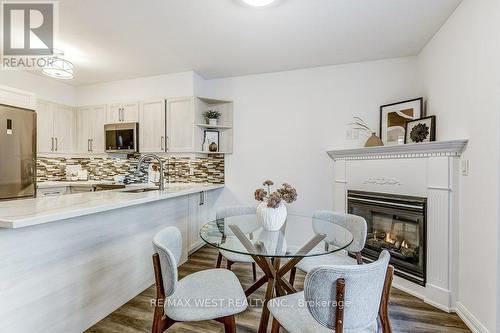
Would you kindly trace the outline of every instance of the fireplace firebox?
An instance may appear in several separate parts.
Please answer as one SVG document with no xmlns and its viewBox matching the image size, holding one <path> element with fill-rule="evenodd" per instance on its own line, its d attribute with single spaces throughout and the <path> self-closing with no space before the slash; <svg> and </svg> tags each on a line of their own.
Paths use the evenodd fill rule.
<svg viewBox="0 0 500 333">
<path fill-rule="evenodd" d="M 364 217 L 368 226 L 366 243 L 362 253 L 364 261 L 369 262 L 376 260 L 383 249 L 388 250 L 391 255 L 391 263 L 395 268 L 395 274 L 420 285 L 425 286 L 426 280 L 426 198 L 360 191 L 348 191 L 348 213 Z"/>
</svg>

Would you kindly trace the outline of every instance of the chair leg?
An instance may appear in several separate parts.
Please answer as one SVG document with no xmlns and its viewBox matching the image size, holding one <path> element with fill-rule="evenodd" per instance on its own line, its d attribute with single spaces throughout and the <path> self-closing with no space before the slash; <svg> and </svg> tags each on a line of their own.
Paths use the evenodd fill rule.
<svg viewBox="0 0 500 333">
<path fill-rule="evenodd" d="M 279 333 L 280 327 L 281 326 L 278 321 L 274 318 L 273 319 L 272 324 L 272 328 L 271 333 Z"/>
<path fill-rule="evenodd" d="M 234 263 L 235 262 L 233 262 L 229 260 L 227 260 L 227 269 L 230 270 L 231 270 L 231 268 Z"/>
<path fill-rule="evenodd" d="M 388 266 L 384 283 L 384 288 L 382 294 L 380 306 L 379 311 L 379 315 L 383 333 L 392 333 L 392 329 L 389 317 L 388 308 L 389 301 L 390 295 L 390 291 L 392 283 L 394 271 L 394 266 Z"/>
<path fill-rule="evenodd" d="M 215 320 L 221 323 L 224 324 L 225 332 L 226 333 L 236 333 L 236 324 L 234 315 L 225 317 L 219 318 L 218 318 Z"/>
<path fill-rule="evenodd" d="M 221 267 L 222 259 L 222 255 L 220 252 L 218 255 L 216 266 L 216 268 L 220 268 Z"/>
<path fill-rule="evenodd" d="M 256 274 L 256 263 L 254 262 L 253 261 L 252 266 L 253 279 L 255 282 L 257 277 Z"/>
<path fill-rule="evenodd" d="M 296 269 L 295 267 L 290 270 L 289 283 L 293 286 L 296 273 Z"/>
</svg>

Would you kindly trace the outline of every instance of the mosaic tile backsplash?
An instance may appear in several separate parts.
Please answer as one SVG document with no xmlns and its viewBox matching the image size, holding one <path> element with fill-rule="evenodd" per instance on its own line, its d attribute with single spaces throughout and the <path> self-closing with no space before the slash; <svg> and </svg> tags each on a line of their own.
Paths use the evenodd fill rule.
<svg viewBox="0 0 500 333">
<path fill-rule="evenodd" d="M 89 180 L 102 180 L 113 181 L 115 176 L 124 175 L 128 183 L 139 183 L 146 182 L 148 178 L 147 169 L 147 163 L 144 164 L 140 173 L 136 171 L 138 161 L 138 157 L 128 158 L 102 157 L 86 158 L 37 157 L 37 182 L 66 180 L 66 165 L 81 165 L 81 169 L 88 170 Z M 187 157 L 173 157 L 163 158 L 165 178 L 171 183 L 203 183 L 224 184 L 224 155 L 210 155 L 206 157 L 193 158 Z"/>
</svg>

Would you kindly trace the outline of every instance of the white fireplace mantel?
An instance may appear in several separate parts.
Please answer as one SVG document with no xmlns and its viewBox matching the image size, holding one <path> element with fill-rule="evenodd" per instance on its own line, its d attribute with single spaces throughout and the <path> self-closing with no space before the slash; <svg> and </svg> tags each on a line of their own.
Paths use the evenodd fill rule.
<svg viewBox="0 0 500 333">
<path fill-rule="evenodd" d="M 371 159 L 385 159 L 408 158 L 420 158 L 446 156 L 460 156 L 465 149 L 468 142 L 466 139 L 460 139 L 458 140 L 440 141 L 434 142 L 413 144 L 397 145 L 374 147 L 352 149 L 334 150 L 327 152 L 332 159 L 337 160 L 348 160 Z"/>
<path fill-rule="evenodd" d="M 395 276 L 394 286 L 410 293 L 437 307 L 447 311 L 453 311 L 457 297 L 458 281 L 458 241 L 460 158 L 467 145 L 468 139 L 423 143 L 354 149 L 336 150 L 328 152 L 334 163 L 334 210 L 348 212 L 347 195 L 349 190 L 406 195 L 427 198 L 427 266 L 425 286 L 421 286 Z"/>
</svg>

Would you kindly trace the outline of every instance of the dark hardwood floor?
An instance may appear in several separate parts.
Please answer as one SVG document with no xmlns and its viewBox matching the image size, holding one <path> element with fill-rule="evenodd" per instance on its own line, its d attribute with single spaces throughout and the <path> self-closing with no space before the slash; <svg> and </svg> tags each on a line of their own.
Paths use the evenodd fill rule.
<svg viewBox="0 0 500 333">
<path fill-rule="evenodd" d="M 433 332 L 452 333 L 471 332 L 457 315 L 443 312 L 410 295 L 393 288 L 391 293 L 390 314 L 394 332 L 429 333 Z M 128 333 L 151 332 L 153 309 L 150 305 L 150 300 L 155 298 L 155 292 L 152 286 L 87 331 L 87 333 Z M 200 270 L 214 268 L 217 256 L 217 251 L 210 247 L 204 247 L 189 257 L 189 261 L 179 268 L 180 278 Z M 257 332 L 261 309 L 254 306 L 236 317 L 238 333 Z M 203 332 L 224 332 L 221 324 L 211 321 L 185 324 L 175 324 L 168 332 L 188 333 Z M 251 266 L 247 264 L 234 264 L 233 270 L 240 280 L 244 288 L 252 284 Z M 250 303 L 258 303 L 264 296 L 264 287 L 251 296 Z M 305 275 L 298 273 L 295 286 L 301 290 Z"/>
</svg>

